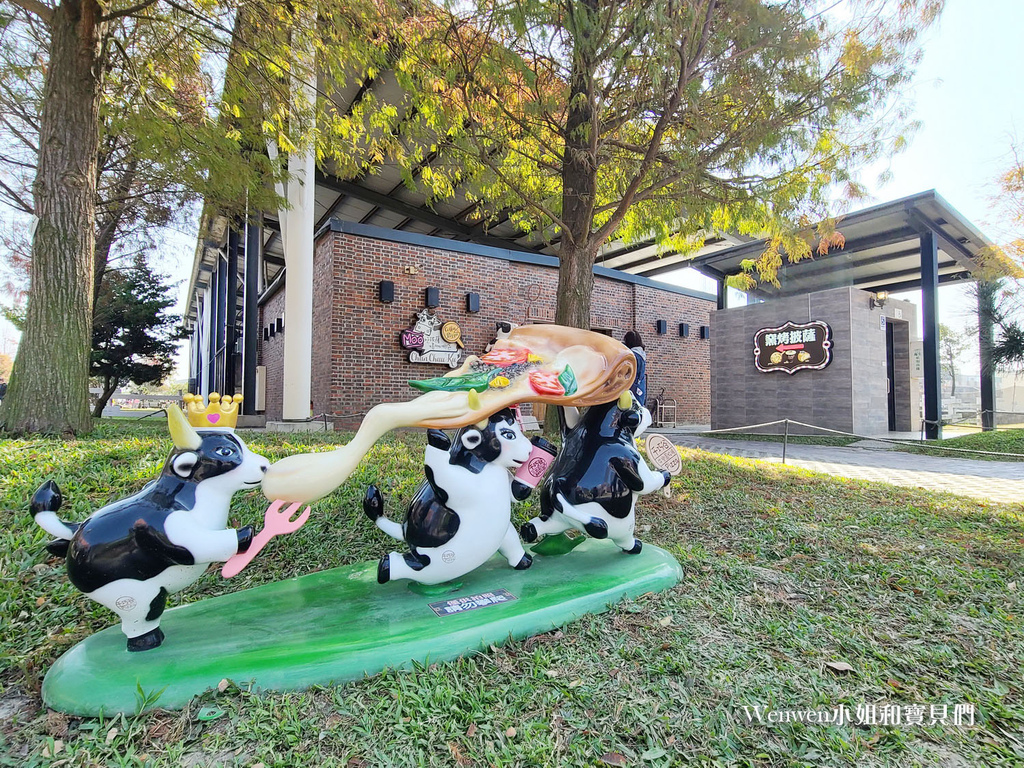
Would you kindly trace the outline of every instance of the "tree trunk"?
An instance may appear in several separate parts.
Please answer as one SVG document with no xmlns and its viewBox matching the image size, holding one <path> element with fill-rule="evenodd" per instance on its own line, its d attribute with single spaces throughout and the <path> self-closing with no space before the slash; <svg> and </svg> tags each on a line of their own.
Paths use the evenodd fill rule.
<svg viewBox="0 0 1024 768">
<path fill-rule="evenodd" d="M 995 410 L 996 406 L 995 399 L 994 376 L 996 367 L 993 360 L 994 332 L 994 324 L 996 313 L 996 297 L 999 287 L 997 283 L 985 281 L 978 281 L 977 286 L 980 372 L 980 410 L 982 428 L 986 431 L 994 430 L 996 426 Z"/>
<path fill-rule="evenodd" d="M 41 432 L 72 433 L 87 432 L 91 427 L 88 397 L 91 328 L 97 152 L 99 145 L 99 118 L 104 32 L 100 6 L 93 0 L 66 0 L 54 9 L 50 23 L 51 41 L 41 109 L 37 172 L 33 190 L 37 224 L 32 243 L 31 284 L 24 330 L 13 369 L 8 394 L 0 407 L 0 424 L 10 433 Z"/>
<path fill-rule="evenodd" d="M 118 380 L 106 376 L 103 391 L 99 396 L 92 412 L 93 418 L 100 418 L 104 409 L 112 396 L 116 391 L 120 383 Z"/>
<path fill-rule="evenodd" d="M 559 280 L 556 310 L 556 323 L 566 326 L 589 329 L 592 291 L 594 282 L 592 271 L 598 244 L 591 242 L 597 183 L 597 131 L 594 102 L 596 9 L 597 0 L 585 0 L 575 5 L 571 19 L 573 39 L 573 51 L 562 163 L 562 218 L 565 228 L 559 256 Z"/>
<path fill-rule="evenodd" d="M 555 322 L 560 325 L 586 329 L 591 328 L 591 302 L 594 284 L 593 267 L 597 249 L 578 248 L 568 244 L 562 246 L 559 257 L 559 274 Z"/>
</svg>

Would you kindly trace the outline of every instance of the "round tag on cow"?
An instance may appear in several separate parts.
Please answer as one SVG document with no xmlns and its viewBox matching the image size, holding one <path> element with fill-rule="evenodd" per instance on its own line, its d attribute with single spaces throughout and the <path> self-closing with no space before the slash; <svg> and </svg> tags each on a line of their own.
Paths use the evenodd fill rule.
<svg viewBox="0 0 1024 768">
<path fill-rule="evenodd" d="M 655 468 L 667 471 L 672 475 L 678 475 L 682 470 L 682 460 L 674 444 L 666 436 L 659 434 L 651 434 L 646 437 L 646 451 L 651 462 Z"/>
</svg>

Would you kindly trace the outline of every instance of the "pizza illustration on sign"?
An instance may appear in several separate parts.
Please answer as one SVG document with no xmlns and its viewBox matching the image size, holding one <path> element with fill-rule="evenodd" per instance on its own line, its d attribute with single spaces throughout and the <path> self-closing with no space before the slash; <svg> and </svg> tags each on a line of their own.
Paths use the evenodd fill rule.
<svg viewBox="0 0 1024 768">
<path fill-rule="evenodd" d="M 760 329 L 754 335 L 754 360 L 756 368 L 762 372 L 784 371 L 790 375 L 800 370 L 819 370 L 828 366 L 832 359 L 832 335 L 830 326 L 822 321 L 811 321 L 807 323 L 798 323 L 788 322 L 778 327 Z"/>
</svg>

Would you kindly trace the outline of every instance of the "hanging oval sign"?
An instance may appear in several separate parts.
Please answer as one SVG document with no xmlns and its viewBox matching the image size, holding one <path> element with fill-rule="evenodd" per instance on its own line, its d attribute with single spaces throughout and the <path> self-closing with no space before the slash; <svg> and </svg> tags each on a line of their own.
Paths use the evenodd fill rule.
<svg viewBox="0 0 1024 768">
<path fill-rule="evenodd" d="M 754 360 L 756 368 L 762 372 L 784 371 L 790 375 L 800 370 L 819 370 L 828 366 L 832 359 L 832 336 L 830 327 L 824 321 L 811 321 L 807 323 L 798 323 L 788 322 L 778 327 L 760 329 L 754 335 Z"/>
<path fill-rule="evenodd" d="M 654 433 L 646 436 L 645 441 L 646 451 L 651 462 L 657 469 L 667 471 L 674 476 L 679 474 L 683 467 L 681 457 L 673 443 L 662 434 Z"/>
</svg>

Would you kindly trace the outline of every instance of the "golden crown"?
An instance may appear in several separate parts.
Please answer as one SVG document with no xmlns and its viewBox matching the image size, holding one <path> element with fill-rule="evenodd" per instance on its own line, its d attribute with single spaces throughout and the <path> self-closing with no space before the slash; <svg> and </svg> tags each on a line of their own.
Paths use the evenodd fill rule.
<svg viewBox="0 0 1024 768">
<path fill-rule="evenodd" d="M 239 405 L 243 399 L 241 395 L 227 395 L 222 398 L 218 393 L 214 392 L 209 394 L 209 406 L 205 407 L 202 395 L 187 394 L 183 395 L 187 417 L 190 424 L 197 428 L 224 427 L 233 429 L 236 425 Z"/>
</svg>

